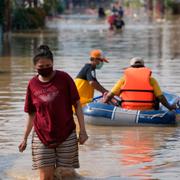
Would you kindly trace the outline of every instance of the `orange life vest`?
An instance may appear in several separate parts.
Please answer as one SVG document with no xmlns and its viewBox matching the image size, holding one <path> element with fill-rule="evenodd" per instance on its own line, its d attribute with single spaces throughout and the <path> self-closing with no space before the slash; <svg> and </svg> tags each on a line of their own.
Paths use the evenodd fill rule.
<svg viewBox="0 0 180 180">
<path fill-rule="evenodd" d="M 155 98 L 153 88 L 150 84 L 150 82 L 151 70 L 145 67 L 138 68 L 134 68 L 130 67 L 131 68 L 127 68 L 124 73 L 125 77 L 125 83 L 121 89 L 120 98 L 121 96 L 122 102 L 122 107 L 128 109 L 144 110 L 149 109 L 153 109 L 155 105 Z"/>
</svg>

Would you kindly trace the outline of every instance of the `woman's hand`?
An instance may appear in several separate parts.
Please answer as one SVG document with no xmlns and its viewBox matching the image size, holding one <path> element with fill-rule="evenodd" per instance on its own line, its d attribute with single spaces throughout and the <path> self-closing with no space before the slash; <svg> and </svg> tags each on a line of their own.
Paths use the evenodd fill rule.
<svg viewBox="0 0 180 180">
<path fill-rule="evenodd" d="M 87 139 L 88 139 L 88 135 L 87 135 L 86 131 L 82 131 L 84 132 L 80 132 L 79 135 L 79 142 L 80 144 L 84 144 Z"/>
<path fill-rule="evenodd" d="M 27 144 L 27 140 L 23 140 L 18 147 L 19 148 L 19 152 L 23 152 L 26 148 Z"/>
</svg>

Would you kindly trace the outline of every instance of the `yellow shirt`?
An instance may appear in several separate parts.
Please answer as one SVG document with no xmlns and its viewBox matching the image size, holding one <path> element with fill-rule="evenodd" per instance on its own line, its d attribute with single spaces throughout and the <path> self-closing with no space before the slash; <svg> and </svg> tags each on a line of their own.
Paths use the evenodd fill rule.
<svg viewBox="0 0 180 180">
<path fill-rule="evenodd" d="M 154 92 L 154 95 L 157 97 L 163 94 L 158 83 L 156 79 L 152 77 L 150 77 L 150 83 L 153 88 Z M 125 81 L 125 77 L 123 76 L 114 86 L 111 91 L 112 93 L 118 96 L 120 95 L 120 91 L 122 86 L 124 85 Z"/>
<path fill-rule="evenodd" d="M 82 106 L 84 106 L 91 101 L 92 101 L 94 94 L 94 89 L 89 83 L 89 81 L 78 78 L 76 78 L 75 81 L 76 86 L 79 93 L 80 98 L 80 102 Z"/>
</svg>

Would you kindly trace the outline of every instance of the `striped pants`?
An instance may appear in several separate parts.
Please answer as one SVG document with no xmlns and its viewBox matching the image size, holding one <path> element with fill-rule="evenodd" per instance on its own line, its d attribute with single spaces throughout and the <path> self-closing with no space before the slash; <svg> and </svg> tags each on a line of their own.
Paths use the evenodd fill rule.
<svg viewBox="0 0 180 180">
<path fill-rule="evenodd" d="M 34 130 L 32 140 L 32 152 L 33 168 L 34 170 L 43 167 L 51 167 L 49 166 L 60 167 L 79 168 L 78 146 L 78 142 L 76 134 L 76 133 L 74 130 L 72 133 L 66 140 L 57 147 L 55 148 L 49 148 L 42 143 L 39 139 L 37 135 Z"/>
</svg>

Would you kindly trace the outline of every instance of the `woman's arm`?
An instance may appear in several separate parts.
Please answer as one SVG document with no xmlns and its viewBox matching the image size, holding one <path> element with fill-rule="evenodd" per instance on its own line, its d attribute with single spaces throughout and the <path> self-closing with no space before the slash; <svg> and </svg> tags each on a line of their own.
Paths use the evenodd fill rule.
<svg viewBox="0 0 180 180">
<path fill-rule="evenodd" d="M 80 130 L 79 135 L 79 142 L 80 144 L 84 144 L 85 142 L 88 138 L 88 136 L 86 132 L 84 120 L 84 117 L 81 106 L 80 101 L 77 101 L 75 105 L 74 104 L 75 111 L 78 121 Z"/>
<path fill-rule="evenodd" d="M 25 126 L 24 136 L 22 141 L 19 146 L 19 151 L 22 152 L 26 149 L 27 141 L 29 135 L 32 129 L 33 125 L 33 123 L 34 113 L 32 114 L 28 114 L 26 128 Z"/>
</svg>

